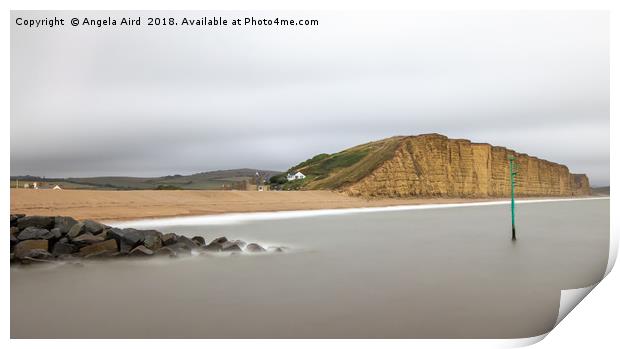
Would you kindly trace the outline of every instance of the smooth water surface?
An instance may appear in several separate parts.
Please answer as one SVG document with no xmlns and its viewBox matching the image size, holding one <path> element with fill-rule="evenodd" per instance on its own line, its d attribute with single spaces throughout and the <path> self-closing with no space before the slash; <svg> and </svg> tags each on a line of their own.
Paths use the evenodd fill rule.
<svg viewBox="0 0 620 349">
<path fill-rule="evenodd" d="M 221 236 L 274 246 L 290 246 L 290 252 L 253 255 L 194 256 L 189 258 L 89 262 L 83 267 L 70 266 L 11 267 L 11 337 L 19 338 L 337 338 L 515 338 L 536 336 L 551 330 L 557 318 L 561 290 L 587 286 L 600 281 L 606 269 L 609 247 L 609 199 L 518 204 L 517 209 L 517 242 L 510 240 L 510 211 L 508 205 L 462 207 L 367 213 L 256 221 L 230 225 L 158 226 L 156 219 L 151 227 L 161 231 L 204 236 L 207 240 Z"/>
</svg>

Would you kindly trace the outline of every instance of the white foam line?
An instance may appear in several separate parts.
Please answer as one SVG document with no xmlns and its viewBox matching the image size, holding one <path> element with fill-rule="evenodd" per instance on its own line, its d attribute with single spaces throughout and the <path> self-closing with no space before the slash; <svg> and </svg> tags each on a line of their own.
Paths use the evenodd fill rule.
<svg viewBox="0 0 620 349">
<path fill-rule="evenodd" d="M 110 222 L 106 222 L 107 224 L 121 228 L 129 227 L 136 228 L 141 228 L 171 226 L 216 225 L 227 225 L 253 221 L 275 220 L 326 216 L 345 215 L 349 214 L 383 212 L 389 212 L 415 210 L 440 209 L 462 207 L 489 206 L 504 205 L 510 204 L 510 200 L 502 200 L 500 201 L 492 201 L 448 204 L 429 204 L 355 208 L 306 210 L 263 212 L 219 214 L 215 215 L 188 216 L 168 218 L 156 218 L 128 221 Z M 516 200 L 515 203 L 520 204 L 525 204 L 551 202 L 576 201 L 589 200 L 609 200 L 609 197 L 590 197 L 586 198 L 544 199 L 522 200 Z"/>
</svg>

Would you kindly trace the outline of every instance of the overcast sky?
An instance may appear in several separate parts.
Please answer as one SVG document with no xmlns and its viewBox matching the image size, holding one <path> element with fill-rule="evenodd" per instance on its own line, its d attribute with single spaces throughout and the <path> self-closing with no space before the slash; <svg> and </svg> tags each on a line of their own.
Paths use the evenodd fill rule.
<svg viewBox="0 0 620 349">
<path fill-rule="evenodd" d="M 109 13 L 36 13 L 12 12 L 11 41 L 11 175 L 31 174 L 51 177 L 113 175 L 153 176 L 243 167 L 284 170 L 318 153 L 332 153 L 357 144 L 392 136 L 437 132 L 452 137 L 500 145 L 566 165 L 575 173 L 587 173 L 593 185 L 609 184 L 609 80 L 608 15 L 602 12 L 440 13 L 384 14 L 231 12 L 207 13 L 173 13 L 175 18 L 221 15 L 229 19 L 250 16 L 319 19 L 319 27 L 146 27 L 75 28 L 71 26 L 33 29 L 16 26 L 15 18 L 72 17 L 107 17 Z M 137 14 L 116 12 L 112 17 Z"/>
</svg>

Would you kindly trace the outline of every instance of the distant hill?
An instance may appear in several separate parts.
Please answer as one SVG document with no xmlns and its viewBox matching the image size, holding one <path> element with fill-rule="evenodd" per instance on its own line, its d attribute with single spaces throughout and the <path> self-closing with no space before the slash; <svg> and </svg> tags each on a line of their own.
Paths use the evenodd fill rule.
<svg viewBox="0 0 620 349">
<path fill-rule="evenodd" d="M 354 195 L 370 197 L 376 196 L 399 197 L 505 197 L 510 195 L 509 156 L 515 157 L 518 168 L 515 191 L 517 196 L 566 196 L 591 194 L 587 176 L 582 174 L 571 174 L 566 166 L 485 143 L 474 143 L 464 139 L 452 139 L 436 133 L 416 136 L 397 136 L 356 146 L 333 154 L 319 154 L 289 169 L 289 173 L 302 172 L 307 178 L 282 184 L 284 189 L 325 189 L 342 191 Z M 283 183 L 281 175 L 273 178 L 272 182 Z"/>
<path fill-rule="evenodd" d="M 134 190 L 141 189 L 160 189 L 164 190 L 177 189 L 221 189 L 224 187 L 234 187 L 245 181 L 254 181 L 257 170 L 260 176 L 263 180 L 267 180 L 273 176 L 281 173 L 277 171 L 249 169 L 245 168 L 242 169 L 220 170 L 199 173 L 188 175 L 172 175 L 160 177 L 145 177 L 111 176 L 77 178 L 73 177 L 69 178 L 48 178 L 33 176 L 11 176 L 11 186 L 15 187 L 15 180 L 26 182 L 37 182 L 49 186 L 59 184 L 62 188 L 73 189 Z"/>
<path fill-rule="evenodd" d="M 606 186 L 602 187 L 592 187 L 592 195 L 597 196 L 610 196 L 610 186 Z"/>
</svg>

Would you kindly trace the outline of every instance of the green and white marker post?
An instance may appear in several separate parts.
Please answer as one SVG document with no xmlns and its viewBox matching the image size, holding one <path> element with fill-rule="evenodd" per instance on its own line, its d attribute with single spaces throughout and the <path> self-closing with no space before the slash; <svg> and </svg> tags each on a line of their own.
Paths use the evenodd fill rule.
<svg viewBox="0 0 620 349">
<path fill-rule="evenodd" d="M 509 156 L 510 170 L 511 195 L 511 208 L 512 230 L 512 240 L 514 241 L 516 240 L 515 219 L 515 203 L 514 199 L 515 185 L 515 178 L 517 173 L 516 170 L 516 163 L 514 163 L 515 158 L 513 156 Z"/>
</svg>

